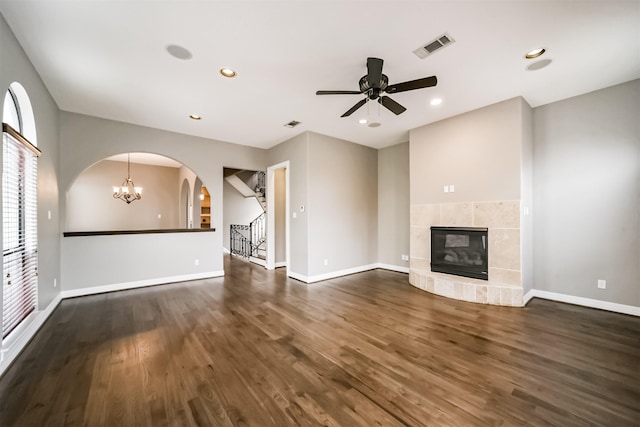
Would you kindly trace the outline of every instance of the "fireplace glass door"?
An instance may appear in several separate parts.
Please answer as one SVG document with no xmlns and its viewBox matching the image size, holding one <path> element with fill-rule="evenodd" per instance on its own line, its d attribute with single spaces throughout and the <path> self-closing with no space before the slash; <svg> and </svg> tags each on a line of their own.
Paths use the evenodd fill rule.
<svg viewBox="0 0 640 427">
<path fill-rule="evenodd" d="M 473 278 L 488 280 L 488 237 L 487 228 L 440 227 L 431 227 L 431 271 Z"/>
</svg>

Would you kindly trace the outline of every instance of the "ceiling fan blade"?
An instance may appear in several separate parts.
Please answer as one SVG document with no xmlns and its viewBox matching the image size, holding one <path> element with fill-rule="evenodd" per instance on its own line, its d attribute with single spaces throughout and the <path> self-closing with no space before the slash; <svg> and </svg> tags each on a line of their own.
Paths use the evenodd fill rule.
<svg viewBox="0 0 640 427">
<path fill-rule="evenodd" d="M 383 60 L 378 58 L 367 58 L 367 71 L 368 69 L 367 79 L 370 88 L 380 88 L 382 78 L 382 74 Z"/>
<path fill-rule="evenodd" d="M 398 115 L 406 111 L 406 108 L 401 105 L 389 97 L 387 96 L 383 96 L 379 98 L 378 97 L 378 102 L 395 114 Z"/>
<path fill-rule="evenodd" d="M 363 93 L 359 91 L 355 91 L 335 90 L 320 90 L 316 92 L 316 95 L 334 95 L 353 94 L 359 94 Z"/>
<path fill-rule="evenodd" d="M 341 117 L 345 117 L 349 116 L 365 104 L 368 100 L 368 98 L 364 98 L 356 104 L 350 109 L 341 116 Z"/>
<path fill-rule="evenodd" d="M 428 77 L 410 81 L 389 85 L 384 91 L 391 94 L 395 93 L 418 89 L 436 86 L 437 82 L 436 76 Z"/>
</svg>

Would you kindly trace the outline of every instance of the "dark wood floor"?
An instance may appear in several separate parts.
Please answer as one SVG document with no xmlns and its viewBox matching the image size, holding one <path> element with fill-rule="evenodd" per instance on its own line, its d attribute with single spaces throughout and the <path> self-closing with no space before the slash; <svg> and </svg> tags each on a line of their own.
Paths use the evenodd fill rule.
<svg viewBox="0 0 640 427">
<path fill-rule="evenodd" d="M 640 422 L 640 318 L 534 299 L 526 308 L 495 307 L 449 300 L 411 287 L 405 274 L 377 270 L 306 286 L 285 277 L 283 269 L 272 272 L 239 260 L 226 260 L 227 277 L 64 300 L 16 362 L 0 381 L 0 426 L 166 426 L 198 425 L 305 426 L 488 426 L 493 425 L 638 426 Z"/>
</svg>

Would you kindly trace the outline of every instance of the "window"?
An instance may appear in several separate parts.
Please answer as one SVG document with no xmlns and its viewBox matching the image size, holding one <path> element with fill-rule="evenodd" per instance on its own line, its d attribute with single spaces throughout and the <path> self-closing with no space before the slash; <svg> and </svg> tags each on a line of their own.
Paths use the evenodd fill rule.
<svg viewBox="0 0 640 427">
<path fill-rule="evenodd" d="M 3 110 L 3 167 L 2 176 L 3 242 L 3 300 L 2 339 L 6 338 L 28 315 L 36 310 L 37 304 L 37 171 L 37 161 L 40 151 L 24 137 L 24 122 L 19 100 L 22 94 L 26 95 L 22 86 L 14 83 L 5 95 Z"/>
</svg>

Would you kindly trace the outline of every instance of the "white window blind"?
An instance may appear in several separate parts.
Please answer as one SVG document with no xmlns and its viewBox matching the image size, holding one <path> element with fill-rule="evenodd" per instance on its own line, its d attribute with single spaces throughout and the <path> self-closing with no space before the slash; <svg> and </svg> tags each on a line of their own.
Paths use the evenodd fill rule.
<svg viewBox="0 0 640 427">
<path fill-rule="evenodd" d="M 3 138 L 2 206 L 3 210 L 3 310 L 2 337 L 4 338 L 37 307 L 37 168 L 37 161 L 40 151 L 20 134 L 4 122 L 2 126 Z"/>
</svg>

